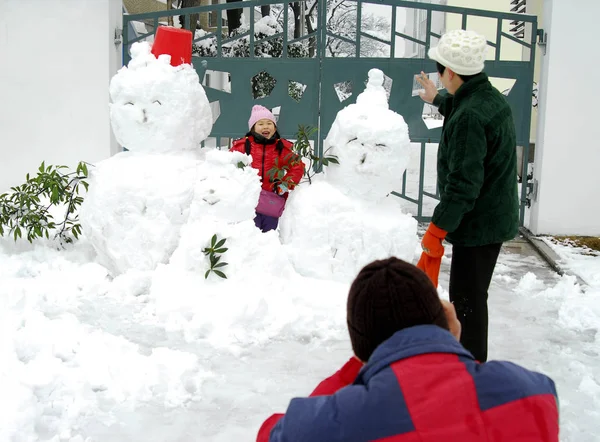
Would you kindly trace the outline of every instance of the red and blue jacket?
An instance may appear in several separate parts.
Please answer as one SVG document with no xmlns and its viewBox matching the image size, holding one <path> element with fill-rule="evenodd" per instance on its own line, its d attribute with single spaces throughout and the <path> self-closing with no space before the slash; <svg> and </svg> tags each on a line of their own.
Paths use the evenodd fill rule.
<svg viewBox="0 0 600 442">
<path fill-rule="evenodd" d="M 509 362 L 492 361 L 481 364 L 446 330 L 432 325 L 422 325 L 399 331 L 377 348 L 365 366 L 355 359 L 351 359 L 339 372 L 319 385 L 312 397 L 292 399 L 285 415 L 273 415 L 261 426 L 257 442 L 330 442 L 334 441 L 357 442 L 427 442 L 450 441 L 473 442 L 558 442 L 559 424 L 557 395 L 554 383 L 549 377 L 526 369 Z"/>
</svg>

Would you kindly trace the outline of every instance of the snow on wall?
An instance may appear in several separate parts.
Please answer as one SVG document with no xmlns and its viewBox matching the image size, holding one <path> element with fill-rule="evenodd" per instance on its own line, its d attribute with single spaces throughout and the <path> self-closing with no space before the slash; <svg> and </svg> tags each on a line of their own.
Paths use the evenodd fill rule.
<svg viewBox="0 0 600 442">
<path fill-rule="evenodd" d="M 546 0 L 544 4 L 544 28 L 548 35 L 547 54 L 538 53 L 542 60 L 537 141 L 535 156 L 534 177 L 540 183 L 537 198 L 532 207 L 531 230 L 537 234 L 555 234 L 600 235 L 600 206 L 598 199 L 600 188 L 600 150 L 597 143 L 600 138 L 600 126 L 598 122 L 598 104 L 600 93 L 593 80 L 584 80 L 589 75 L 593 76 L 600 66 L 597 56 L 593 56 L 595 41 L 593 36 L 600 10 L 600 3 L 586 0 Z"/>
<path fill-rule="evenodd" d="M 108 85 L 111 78 L 121 65 L 122 45 L 114 46 L 114 29 L 122 26 L 122 4 L 121 0 L 95 1 L 45 0 L 0 2 L 0 52 L 2 59 L 0 76 L 0 193 L 12 186 L 23 183 L 26 172 L 34 172 L 44 159 L 46 163 L 73 165 L 82 159 L 94 163 L 117 152 L 118 147 L 110 129 Z"/>
</svg>

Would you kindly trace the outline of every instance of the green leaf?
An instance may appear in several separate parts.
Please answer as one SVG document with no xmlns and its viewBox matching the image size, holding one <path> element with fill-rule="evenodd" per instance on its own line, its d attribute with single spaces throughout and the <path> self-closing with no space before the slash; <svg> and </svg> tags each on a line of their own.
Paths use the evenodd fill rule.
<svg viewBox="0 0 600 442">
<path fill-rule="evenodd" d="M 221 254 L 226 252 L 227 250 L 228 252 L 228 248 L 222 248 L 214 250 L 215 253 L 217 253 Z"/>
<path fill-rule="evenodd" d="M 212 249 L 206 248 L 201 251 L 206 255 L 210 255 L 208 254 L 212 253 Z"/>
<path fill-rule="evenodd" d="M 39 170 L 40 173 L 44 173 L 45 169 L 45 162 L 43 161 L 40 166 L 38 170 Z"/>
<path fill-rule="evenodd" d="M 228 265 L 229 264 L 225 262 L 221 262 L 214 266 L 215 270 L 217 268 L 223 267 Z"/>
<path fill-rule="evenodd" d="M 338 164 L 338 165 L 340 164 L 337 158 L 331 157 L 328 158 L 329 162 L 330 162 L 334 164 Z"/>
<path fill-rule="evenodd" d="M 217 236 L 215 233 L 211 239 L 211 246 L 213 249 L 215 245 L 217 240 Z"/>
<path fill-rule="evenodd" d="M 55 204 L 56 203 L 58 202 L 58 198 L 59 198 L 58 194 L 58 190 L 57 187 L 54 186 L 52 189 L 51 194 L 51 202 Z"/>
<path fill-rule="evenodd" d="M 217 249 L 221 247 L 225 244 L 226 240 L 227 239 L 223 239 L 219 241 L 214 247 L 216 249 Z M 221 253 L 223 252 L 218 252 L 215 250 L 216 253 Z"/>
<path fill-rule="evenodd" d="M 219 270 L 213 270 L 214 273 L 220 277 L 224 279 L 227 279 L 227 277 L 224 273 Z"/>
<path fill-rule="evenodd" d="M 211 268 L 215 267 L 214 266 L 217 262 L 217 257 L 213 254 L 211 254 L 210 257 Z"/>
<path fill-rule="evenodd" d="M 210 269 L 206 271 L 205 275 L 205 279 L 207 279 L 211 271 Z"/>
</svg>

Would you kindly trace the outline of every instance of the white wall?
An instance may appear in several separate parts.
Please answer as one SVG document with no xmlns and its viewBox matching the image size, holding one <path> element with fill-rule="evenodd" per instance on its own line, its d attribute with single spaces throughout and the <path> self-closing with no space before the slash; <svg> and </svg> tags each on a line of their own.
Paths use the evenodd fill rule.
<svg viewBox="0 0 600 442">
<path fill-rule="evenodd" d="M 547 54 L 543 56 L 540 84 L 539 116 L 534 168 L 534 177 L 539 183 L 538 195 L 532 206 L 530 227 L 535 234 L 572 234 L 600 236 L 600 148 L 598 144 L 600 137 L 599 111 L 600 93 L 595 81 L 600 66 L 595 35 L 597 19 L 600 15 L 600 2 L 596 0 L 544 0 L 544 28 L 548 33 Z"/>
<path fill-rule="evenodd" d="M 0 192 L 13 185 L 23 183 L 26 172 L 34 172 L 43 160 L 48 164 L 65 164 L 71 166 L 82 160 L 94 163 L 114 153 L 119 149 L 111 131 L 108 110 L 108 87 L 110 79 L 121 65 L 121 47 L 113 44 L 115 27 L 121 27 L 121 0 L 29 0 L 7 1 L 1 0 L 0 8 Z"/>
</svg>

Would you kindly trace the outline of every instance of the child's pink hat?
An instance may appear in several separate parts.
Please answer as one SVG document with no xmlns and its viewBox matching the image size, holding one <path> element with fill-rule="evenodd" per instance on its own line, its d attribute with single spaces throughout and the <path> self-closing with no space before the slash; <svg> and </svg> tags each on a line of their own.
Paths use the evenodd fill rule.
<svg viewBox="0 0 600 442">
<path fill-rule="evenodd" d="M 256 122 L 262 119 L 267 119 L 272 121 L 276 126 L 276 121 L 274 116 L 271 111 L 263 106 L 259 105 L 254 105 L 252 109 L 250 118 L 248 123 L 250 131 Z"/>
</svg>

